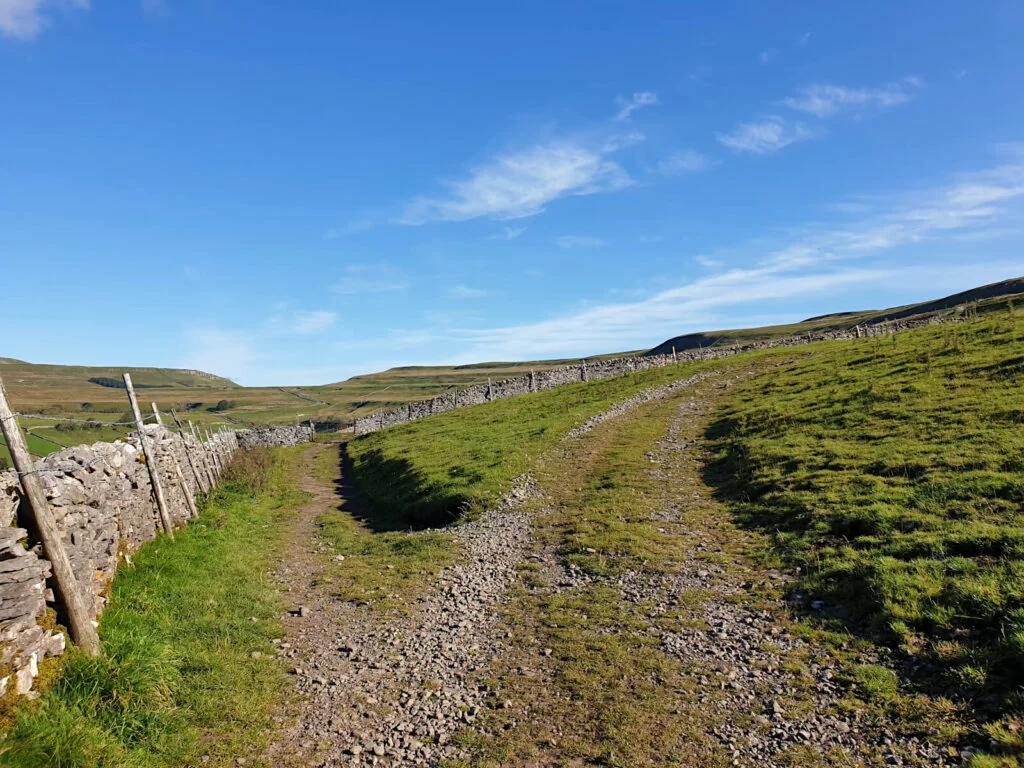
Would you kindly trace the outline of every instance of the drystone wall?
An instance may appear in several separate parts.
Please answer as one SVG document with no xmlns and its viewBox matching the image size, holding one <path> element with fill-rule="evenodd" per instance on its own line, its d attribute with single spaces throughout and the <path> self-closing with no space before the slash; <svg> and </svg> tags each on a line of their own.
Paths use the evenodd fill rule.
<svg viewBox="0 0 1024 768">
<path fill-rule="evenodd" d="M 381 411 L 356 419 L 354 433 L 359 435 L 402 424 L 432 415 L 511 396 L 527 394 L 573 383 L 610 378 L 687 361 L 722 358 L 750 351 L 783 346 L 795 346 L 822 341 L 849 340 L 893 333 L 924 325 L 956 320 L 958 316 L 945 315 L 928 318 L 857 327 L 846 331 L 831 331 L 735 345 L 683 351 L 674 354 L 617 358 L 556 368 L 545 371 L 535 372 L 500 381 L 477 385 L 461 390 L 454 390 L 432 399 L 412 403 L 393 409 Z"/>
<path fill-rule="evenodd" d="M 107 591 L 120 562 L 130 563 L 130 555 L 157 535 L 160 525 L 150 480 L 138 435 L 123 441 L 64 449 L 35 463 L 79 585 L 98 619 L 105 606 Z M 0 472 L 0 696 L 16 693 L 31 695 L 40 660 L 63 653 L 64 637 L 47 618 L 47 605 L 55 600 L 47 581 L 51 576 L 51 566 L 33 532 L 18 527 L 22 490 L 16 472 Z M 194 497 L 211 484 L 236 450 L 256 446 L 291 446 L 314 439 L 309 426 L 218 432 L 208 444 L 157 425 L 144 426 L 145 436 L 155 454 L 164 495 L 175 527 L 187 523 L 191 515 L 185 492 Z"/>
</svg>

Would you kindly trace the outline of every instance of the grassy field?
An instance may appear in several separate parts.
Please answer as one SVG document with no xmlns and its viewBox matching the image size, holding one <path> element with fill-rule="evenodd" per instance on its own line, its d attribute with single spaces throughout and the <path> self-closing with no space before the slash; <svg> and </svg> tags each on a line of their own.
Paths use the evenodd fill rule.
<svg viewBox="0 0 1024 768">
<path fill-rule="evenodd" d="M 984 716 L 1024 710 L 1024 499 L 1024 316 L 1005 311 L 986 314 L 974 321 L 822 350 L 739 386 L 706 436 L 719 454 L 708 475 L 744 522 L 772 534 L 776 556 L 800 577 L 799 592 L 825 601 L 822 625 L 858 632 L 898 647 L 908 657 L 907 675 L 921 689 L 973 702 Z M 992 726 L 993 735 L 1018 749 L 1024 746 L 1020 735 Z"/>
<path fill-rule="evenodd" d="M 887 646 L 900 658 L 898 684 L 911 691 L 969 706 L 992 737 L 1011 753 L 1024 749 L 1024 739 L 1011 720 L 1024 712 L 1024 513 L 1024 316 L 1005 301 L 988 303 L 975 319 L 883 337 L 748 355 L 715 365 L 756 365 L 764 370 L 729 392 L 703 439 L 716 456 L 705 475 L 729 515 L 771 540 L 763 559 L 796 574 L 808 632 L 841 644 L 860 638 Z M 471 509 L 496 498 L 531 461 L 569 429 L 640 388 L 693 373 L 701 364 L 685 364 L 636 377 L 581 384 L 475 407 L 356 438 L 350 445 L 357 482 L 372 501 L 414 525 L 443 521 L 463 506 Z M 863 685 L 884 700 L 896 700 L 896 682 L 865 667 Z M 810 611 L 812 599 L 823 606 Z"/>
<path fill-rule="evenodd" d="M 207 426 L 233 421 L 249 424 L 292 424 L 311 420 L 322 425 L 348 425 L 358 417 L 380 410 L 439 395 L 453 388 L 469 386 L 579 362 L 566 359 L 517 362 L 489 362 L 459 366 L 407 366 L 359 376 L 344 381 L 318 386 L 242 387 L 229 380 L 196 372 L 167 369 L 38 365 L 0 357 L 0 371 L 16 412 L 46 415 L 54 425 L 57 419 L 96 419 L 100 421 L 122 421 L 128 405 L 124 391 L 90 382 L 89 378 L 119 380 L 124 370 L 131 372 L 143 405 L 155 400 L 164 412 L 172 407 Z M 872 322 L 887 318 L 933 312 L 958 301 L 978 300 L 991 302 L 992 296 L 1014 293 L 1024 288 L 1024 280 L 1011 280 L 941 300 L 891 309 L 834 314 L 791 324 L 760 328 L 713 331 L 670 339 L 649 352 L 662 353 L 696 347 L 756 341 L 832 329 L 848 329 L 857 323 Z M 108 438 L 99 429 L 78 435 L 80 444 Z M 590 361 L 645 352 L 641 351 L 592 356 Z M 62 438 L 43 432 L 39 433 L 63 443 Z M 227 407 L 215 410 L 220 402 Z"/>
<path fill-rule="evenodd" d="M 555 444 L 566 433 L 591 416 L 643 389 L 688 376 L 698 371 L 725 368 L 725 361 L 699 361 L 637 372 L 629 376 L 572 385 L 470 407 L 355 438 L 348 445 L 354 479 L 365 496 L 380 513 L 392 517 L 394 527 L 417 527 L 443 525 L 464 511 L 477 509 L 502 494 L 512 479 L 527 469 L 538 454 Z M 770 357 L 781 353 L 776 349 L 758 355 Z"/>
<path fill-rule="evenodd" d="M 7 736 L 0 740 L 0 765 L 22 768 L 154 768 L 191 765 L 235 765 L 235 758 L 259 747 L 272 725 L 271 717 L 287 687 L 284 670 L 274 661 L 271 638 L 280 637 L 278 595 L 265 573 L 280 544 L 290 515 L 305 497 L 290 484 L 299 449 L 278 450 L 264 492 L 254 492 L 252 478 L 226 484 L 205 503 L 200 518 L 177 533 L 174 543 L 160 537 L 136 553 L 134 568 L 120 568 L 100 628 L 105 655 L 97 661 L 72 652 L 62 659 L 59 677 L 50 661 L 46 676 L 57 680 L 37 703 L 20 706 Z"/>
</svg>

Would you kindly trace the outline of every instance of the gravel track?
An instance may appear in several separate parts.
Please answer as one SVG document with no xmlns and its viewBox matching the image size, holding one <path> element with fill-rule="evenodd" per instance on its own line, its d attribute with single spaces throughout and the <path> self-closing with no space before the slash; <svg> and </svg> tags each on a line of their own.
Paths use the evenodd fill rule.
<svg viewBox="0 0 1024 768">
<path fill-rule="evenodd" d="M 315 495 L 306 507 L 276 575 L 294 607 L 284 618 L 288 633 L 278 652 L 295 664 L 295 687 L 300 696 L 283 716 L 284 733 L 265 755 L 272 765 L 369 765 L 392 766 L 436 765 L 440 760 L 471 757 L 451 736 L 477 720 L 490 692 L 479 682 L 489 676 L 492 659 L 508 651 L 506 634 L 498 629 L 499 614 L 521 563 L 532 552 L 530 504 L 540 494 L 529 475 L 517 478 L 503 500 L 477 519 L 451 530 L 462 545 L 463 562 L 442 572 L 435 587 L 408 615 L 383 615 L 330 596 L 321 586 L 325 558 L 316 539 L 316 517 L 339 503 L 339 496 L 325 482 L 307 475 L 302 486 Z M 688 496 L 676 493 L 657 514 L 691 556 L 679 573 L 658 577 L 630 571 L 616 583 L 624 599 L 658 613 L 678 608 L 680 593 L 706 589 L 712 596 L 700 611 L 707 626 L 684 634 L 665 633 L 660 639 L 662 651 L 684 662 L 710 691 L 709 704 L 723 714 L 723 725 L 713 733 L 738 765 L 776 766 L 797 746 L 842 764 L 863 764 L 856 756 L 870 754 L 870 762 L 891 765 L 962 765 L 963 757 L 944 756 L 928 742 L 897 739 L 894 730 L 838 714 L 837 704 L 844 692 L 829 661 L 786 632 L 770 611 L 754 610 L 733 599 L 745 590 L 743 569 L 723 568 L 706 561 L 722 545 L 706 531 L 688 529 L 679 522 Z M 670 485 L 681 463 L 701 461 L 697 440 L 683 435 L 684 425 L 706 416 L 707 404 L 695 399 L 681 405 L 665 438 L 651 456 L 653 467 Z M 574 429 L 565 439 L 579 437 L 607 419 L 705 380 L 707 373 L 639 393 Z M 544 568 L 557 591 L 586 588 L 591 579 L 546 551 Z M 782 669 L 798 655 L 808 673 L 800 680 Z M 810 705 L 811 716 L 794 718 L 788 712 L 799 701 Z M 305 454 L 307 466 L 318 447 Z"/>
</svg>

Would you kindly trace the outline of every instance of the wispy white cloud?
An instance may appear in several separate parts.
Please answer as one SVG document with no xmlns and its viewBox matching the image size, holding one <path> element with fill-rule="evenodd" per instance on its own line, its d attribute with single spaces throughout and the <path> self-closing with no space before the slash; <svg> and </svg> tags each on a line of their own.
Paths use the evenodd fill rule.
<svg viewBox="0 0 1024 768">
<path fill-rule="evenodd" d="M 768 154 L 776 152 L 793 143 L 822 135 L 822 130 L 812 128 L 801 122 L 786 120 L 780 116 L 772 115 L 753 122 L 741 123 L 730 133 L 717 135 L 718 140 L 721 144 L 734 151 L 756 154 Z"/>
<path fill-rule="evenodd" d="M 50 22 L 50 17 L 47 13 L 48 9 L 62 10 L 67 9 L 88 9 L 90 5 L 89 0 L 0 0 L 0 34 L 24 40 L 33 40 Z"/>
<path fill-rule="evenodd" d="M 642 301 L 600 305 L 553 319 L 507 327 L 459 331 L 459 335 L 468 346 L 464 358 L 530 359 L 540 356 L 563 356 L 656 343 L 663 336 L 700 329 L 722 320 L 721 310 L 836 291 L 856 285 L 891 286 L 894 282 L 913 279 L 917 285 L 945 286 L 966 280 L 982 283 L 1024 272 L 1024 257 L 1013 263 L 968 264 L 939 268 L 901 267 L 895 249 L 926 244 L 977 239 L 1003 230 L 1007 220 L 1018 221 L 1024 196 L 1024 164 L 1008 164 L 978 173 L 961 176 L 944 186 L 891 198 L 886 213 L 853 220 L 842 226 L 809 228 L 800 236 L 778 245 L 750 267 L 729 269 L 658 293 Z M 694 260 L 713 270 L 723 266 L 715 256 L 701 255 Z M 763 252 L 763 242 L 749 245 L 749 252 Z M 873 260 L 864 266 L 855 263 L 866 258 Z"/>
<path fill-rule="evenodd" d="M 431 221 L 464 221 L 476 218 L 516 219 L 539 214 L 550 202 L 566 196 L 594 194 L 619 190 L 633 184 L 630 176 L 620 165 L 607 156 L 619 146 L 594 148 L 583 140 L 566 139 L 532 146 L 520 151 L 501 154 L 472 170 L 467 178 L 447 184 L 449 191 L 445 197 L 419 197 L 407 205 L 399 222 L 408 225 L 419 225 Z"/>
<path fill-rule="evenodd" d="M 355 295 L 392 292 L 405 290 L 412 284 L 401 272 L 388 265 L 370 265 L 354 264 L 346 267 L 346 274 L 331 286 L 332 292 L 344 295 Z"/>
<path fill-rule="evenodd" d="M 806 44 L 810 39 L 812 35 L 811 31 L 807 31 L 798 39 L 797 44 L 801 46 Z"/>
<path fill-rule="evenodd" d="M 374 223 L 369 219 L 363 218 L 349 221 L 338 227 L 328 229 L 325 234 L 325 239 L 332 240 L 340 239 L 372 229 Z"/>
<path fill-rule="evenodd" d="M 501 233 L 494 234 L 488 237 L 489 240 L 512 240 L 517 238 L 523 234 L 526 231 L 527 227 L 516 227 L 504 226 Z"/>
<path fill-rule="evenodd" d="M 618 113 L 614 116 L 614 120 L 621 121 L 629 119 L 633 112 L 645 107 L 659 104 L 657 95 L 652 92 L 636 92 L 628 99 L 621 96 L 617 97 L 616 102 L 620 108 Z"/>
<path fill-rule="evenodd" d="M 487 290 L 468 286 L 462 283 L 458 283 L 448 288 L 447 295 L 453 298 L 464 299 L 482 298 L 491 295 L 492 292 Z"/>
<path fill-rule="evenodd" d="M 717 163 L 709 157 L 691 149 L 686 149 L 673 152 L 658 163 L 656 167 L 657 173 L 668 176 L 674 176 L 700 172 L 714 167 Z"/>
<path fill-rule="evenodd" d="M 194 266 L 187 264 L 183 266 L 183 272 L 185 279 L 191 282 L 198 282 L 202 279 L 202 274 L 200 270 Z"/>
<path fill-rule="evenodd" d="M 760 51 L 759 58 L 762 64 L 768 64 L 775 56 L 775 51 L 770 49 Z"/>
<path fill-rule="evenodd" d="M 808 113 L 820 118 L 831 116 L 841 111 L 874 106 L 882 108 L 900 105 L 910 101 L 914 94 L 923 84 L 919 77 L 909 76 L 900 81 L 873 88 L 865 87 L 852 88 L 830 84 L 815 84 L 798 90 L 796 94 L 783 100 L 784 105 L 797 111 Z"/>
<path fill-rule="evenodd" d="M 607 245 L 606 241 L 597 237 L 574 235 L 563 235 L 555 239 L 555 243 L 560 247 L 566 249 L 601 247 Z"/>
<path fill-rule="evenodd" d="M 694 259 L 698 264 L 708 269 L 717 269 L 723 266 L 724 264 L 723 260 L 704 255 L 697 255 Z"/>
</svg>

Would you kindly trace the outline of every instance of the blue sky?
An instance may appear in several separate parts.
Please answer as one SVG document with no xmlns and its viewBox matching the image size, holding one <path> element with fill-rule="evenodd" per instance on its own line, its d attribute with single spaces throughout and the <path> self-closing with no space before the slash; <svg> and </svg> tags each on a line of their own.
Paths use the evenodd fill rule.
<svg viewBox="0 0 1024 768">
<path fill-rule="evenodd" d="M 1 355 L 48 363 L 200 367 L 251 385 L 325 383 L 396 365 L 567 357 L 649 347 L 682 332 L 790 321 L 825 312 L 896 305 L 1024 274 L 1024 45 L 1024 6 L 1017 2 L 799 3 L 543 2 L 493 3 L 259 3 L 223 0 L 0 0 L 0 262 L 7 287 Z"/>
</svg>

